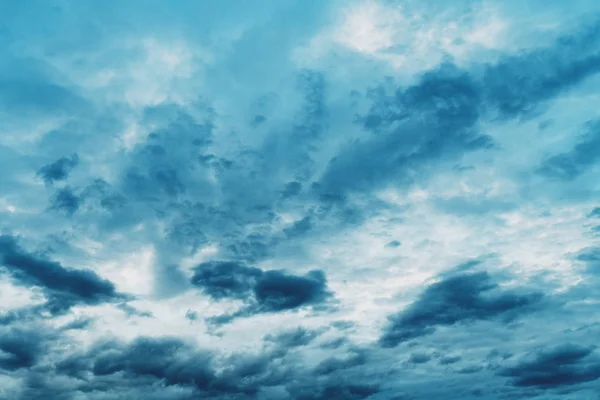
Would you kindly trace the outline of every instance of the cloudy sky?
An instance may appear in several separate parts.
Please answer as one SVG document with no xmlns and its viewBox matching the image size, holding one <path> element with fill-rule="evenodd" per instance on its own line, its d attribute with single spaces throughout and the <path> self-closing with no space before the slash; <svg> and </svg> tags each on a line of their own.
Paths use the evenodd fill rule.
<svg viewBox="0 0 600 400">
<path fill-rule="evenodd" d="M 211 1 L 126 0 L 122 1 L 0 0 L 0 399 L 138 399 L 409 400 L 432 399 L 598 399 L 600 391 L 600 180 L 600 1 L 291 0 Z"/>
</svg>

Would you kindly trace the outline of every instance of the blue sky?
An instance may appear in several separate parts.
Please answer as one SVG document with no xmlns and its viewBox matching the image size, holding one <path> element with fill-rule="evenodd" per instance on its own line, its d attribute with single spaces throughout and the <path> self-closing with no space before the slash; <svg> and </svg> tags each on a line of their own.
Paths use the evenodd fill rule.
<svg viewBox="0 0 600 400">
<path fill-rule="evenodd" d="M 597 399 L 600 383 L 598 303 L 600 299 L 600 113 L 600 3 L 595 1 L 402 1 L 388 0 L 122 1 L 0 0 L 0 381 L 0 399 L 380 399 Z"/>
</svg>

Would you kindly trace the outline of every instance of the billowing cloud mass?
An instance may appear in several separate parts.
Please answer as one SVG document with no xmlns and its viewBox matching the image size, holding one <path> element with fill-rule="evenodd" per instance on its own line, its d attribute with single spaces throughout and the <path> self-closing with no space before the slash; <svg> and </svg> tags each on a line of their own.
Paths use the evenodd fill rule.
<svg viewBox="0 0 600 400">
<path fill-rule="evenodd" d="M 596 399 L 600 388 L 597 307 L 600 297 L 600 36 L 600 2 L 585 0 L 567 2 L 476 0 L 441 1 L 385 0 L 319 1 L 315 0 L 197 1 L 128 0 L 119 2 L 39 1 L 0 1 L 0 363 L 0 399 L 116 400 L 267 399 L 271 400 Z"/>
</svg>

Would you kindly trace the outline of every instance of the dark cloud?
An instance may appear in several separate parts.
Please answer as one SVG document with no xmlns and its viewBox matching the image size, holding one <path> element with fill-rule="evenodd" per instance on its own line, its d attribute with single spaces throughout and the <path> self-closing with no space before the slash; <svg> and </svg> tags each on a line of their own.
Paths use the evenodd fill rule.
<svg viewBox="0 0 600 400">
<path fill-rule="evenodd" d="M 595 276 L 600 274 L 600 247 L 591 247 L 580 250 L 576 256 L 576 260 L 583 262 L 586 266 L 586 270 L 591 276 Z"/>
<path fill-rule="evenodd" d="M 553 347 L 537 353 L 528 360 L 526 359 L 514 366 L 503 369 L 499 374 L 503 376 L 511 377 L 513 386 L 527 387 L 556 388 L 600 379 L 600 360 L 593 354 L 594 348 L 569 343 Z"/>
<path fill-rule="evenodd" d="M 148 311 L 142 311 L 126 303 L 121 303 L 116 306 L 121 310 L 129 317 L 137 316 L 138 317 L 152 318 L 153 316 L 152 312 Z"/>
<path fill-rule="evenodd" d="M 287 198 L 299 195 L 301 193 L 302 189 L 302 184 L 301 182 L 293 181 L 294 182 L 289 182 L 285 184 L 283 190 L 281 191 L 281 195 L 283 198 Z"/>
<path fill-rule="evenodd" d="M 459 362 L 462 358 L 461 356 L 455 355 L 453 356 L 445 356 L 441 357 L 439 361 L 440 365 L 448 365 L 453 364 Z"/>
<path fill-rule="evenodd" d="M 600 71 L 600 56 L 596 51 L 600 36 L 599 24 L 595 23 L 590 26 L 583 26 L 580 32 L 559 37 L 552 47 L 537 49 L 510 57 L 505 57 L 495 64 L 487 66 L 483 79 L 486 102 L 498 111 L 501 116 L 507 118 L 525 116 L 534 112 L 545 102 L 580 83 L 585 79 Z"/>
<path fill-rule="evenodd" d="M 358 140 L 346 146 L 329 164 L 320 181 L 322 194 L 341 195 L 349 191 L 369 191 L 391 183 L 405 185 L 411 183 L 423 168 L 433 160 L 437 162 L 454 158 L 466 152 L 487 147 L 491 144 L 488 137 L 477 132 L 474 126 L 480 114 L 481 96 L 477 82 L 466 72 L 459 69 L 449 62 L 437 69 L 424 74 L 416 85 L 406 88 L 398 88 L 390 99 L 385 93 L 373 92 L 374 102 L 369 113 L 364 118 L 365 128 L 377 134 L 365 140 Z"/>
<path fill-rule="evenodd" d="M 17 241 L 13 236 L 0 236 L 0 255 L 4 268 L 21 284 L 27 286 L 37 286 L 42 288 L 49 297 L 48 304 L 53 310 L 57 311 L 67 308 L 76 303 L 97 304 L 122 298 L 116 291 L 114 285 L 110 282 L 101 278 L 91 270 L 66 268 L 57 262 L 50 261 L 42 257 L 27 252 L 18 245 Z"/>
<path fill-rule="evenodd" d="M 172 387 L 187 388 L 195 396 L 202 395 L 211 398 L 238 398 L 242 395 L 250 396 L 258 390 L 252 385 L 244 385 L 243 380 L 235 381 L 225 373 L 217 374 L 211 353 L 199 350 L 176 338 L 165 337 L 159 338 L 139 337 L 128 343 L 109 341 L 96 343 L 88 352 L 69 356 L 56 364 L 56 370 L 59 374 L 82 379 L 77 389 L 83 392 L 92 392 L 105 384 L 111 386 L 110 390 L 120 395 L 131 389 L 138 393 L 146 388 L 154 387 L 154 389 L 165 393 L 165 388 Z M 102 390 L 108 390 L 108 386 Z"/>
<path fill-rule="evenodd" d="M 590 212 L 589 217 L 593 218 L 594 217 L 600 217 L 600 207 L 596 207 Z"/>
<path fill-rule="evenodd" d="M 168 385 L 188 385 L 207 390 L 215 381 L 215 376 L 210 364 L 211 360 L 209 355 L 196 352 L 189 354 L 190 348 L 178 339 L 169 339 L 139 338 L 123 347 L 110 348 L 106 351 L 101 351 L 93 361 L 92 372 L 96 376 L 111 375 L 121 371 L 134 376 L 151 376 L 159 380 L 163 380 Z"/>
<path fill-rule="evenodd" d="M 460 69 L 449 60 L 434 70 L 424 73 L 414 86 L 397 88 L 391 79 L 367 93 L 371 102 L 370 111 L 358 119 L 362 126 L 374 135 L 358 139 L 349 144 L 332 159 L 320 180 L 322 196 L 338 196 L 350 192 L 367 192 L 392 184 L 405 186 L 426 175 L 432 165 L 458 159 L 463 154 L 493 146 L 491 139 L 477 130 L 477 123 L 482 117 L 497 116 L 504 119 L 526 116 L 535 112 L 546 102 L 600 71 L 600 56 L 595 51 L 600 35 L 599 25 L 595 24 L 578 33 L 560 38 L 550 47 L 501 58 L 498 62 L 477 66 L 469 70 Z M 597 138 L 591 138 L 567 155 L 557 156 L 548 163 L 567 176 L 579 173 L 582 167 L 596 162 Z"/>
<path fill-rule="evenodd" d="M 325 349 L 337 349 L 347 343 L 347 339 L 345 337 L 341 337 L 336 339 L 330 340 L 325 342 L 320 345 L 320 348 Z"/>
<path fill-rule="evenodd" d="M 388 325 L 380 339 L 380 344 L 384 347 L 393 347 L 405 341 L 434 333 L 436 326 L 443 325 L 453 325 L 459 322 L 492 319 L 500 317 L 512 318 L 526 311 L 541 300 L 543 294 L 539 293 L 520 294 L 510 291 L 501 291 L 486 272 L 477 272 L 446 277 L 440 281 L 431 285 L 421 294 L 417 300 L 400 313 L 390 316 Z"/>
<path fill-rule="evenodd" d="M 202 397 L 220 399 L 234 399 L 255 398 L 258 393 L 265 388 L 283 384 L 294 373 L 280 361 L 286 352 L 266 352 L 258 354 L 233 354 L 221 359 L 222 367 L 218 365 L 213 353 L 199 349 L 175 337 L 139 337 L 128 343 L 112 341 L 97 342 L 87 353 L 74 354 L 56 363 L 56 370 L 58 374 L 82 379 L 77 389 L 84 392 L 91 392 L 97 389 L 100 385 L 109 384 L 114 393 L 123 394 L 130 388 L 135 389 L 137 393 L 148 388 L 154 388 L 165 395 L 165 388 L 185 388 L 192 398 Z"/>
<path fill-rule="evenodd" d="M 35 365 L 42 354 L 43 350 L 43 346 L 40 334 L 33 331 L 27 331 L 12 329 L 8 332 L 3 332 L 0 336 L 0 368 L 11 371 L 23 368 L 29 368 Z"/>
<path fill-rule="evenodd" d="M 423 364 L 428 362 L 431 360 L 432 356 L 428 354 L 422 353 L 412 353 L 408 361 L 414 364 Z"/>
<path fill-rule="evenodd" d="M 313 229 L 313 224 L 310 217 L 308 216 L 293 223 L 291 227 L 284 229 L 285 234 L 290 238 L 300 236 L 307 233 Z"/>
<path fill-rule="evenodd" d="M 70 173 L 79 163 L 79 158 L 77 154 L 73 154 L 69 157 L 62 157 L 58 160 L 50 164 L 44 166 L 38 170 L 37 175 L 41 177 L 47 184 L 51 184 L 57 181 L 61 181 L 67 179 Z"/>
<path fill-rule="evenodd" d="M 587 122 L 585 129 L 586 131 L 577 144 L 569 151 L 551 156 L 546 159 L 539 168 L 539 172 L 544 175 L 549 177 L 567 180 L 571 180 L 576 178 L 582 174 L 588 169 L 600 161 L 600 121 Z"/>
<path fill-rule="evenodd" d="M 76 213 L 79 209 L 82 203 L 81 198 L 68 186 L 57 190 L 50 199 L 50 209 L 65 213 L 66 215 L 71 216 Z"/>
<path fill-rule="evenodd" d="M 251 293 L 259 278 L 263 275 L 263 271 L 257 268 L 249 267 L 237 262 L 229 261 L 210 261 L 199 265 L 195 268 L 195 272 L 191 280 L 192 284 L 202 288 L 203 292 L 217 300 L 227 298 L 246 299 Z"/>
<path fill-rule="evenodd" d="M 103 179 L 94 179 L 92 183 L 87 186 L 82 190 L 81 197 L 87 202 L 97 202 L 100 207 L 108 211 L 115 211 L 120 208 L 124 207 L 127 203 L 127 199 L 115 191 L 113 187 Z"/>
<path fill-rule="evenodd" d="M 304 328 L 299 327 L 298 329 L 292 330 L 282 332 L 275 335 L 268 335 L 264 337 L 266 341 L 272 342 L 283 348 L 291 348 L 303 346 L 307 345 L 312 342 L 315 338 L 321 334 L 321 331 L 312 330 L 308 330 Z"/>
<path fill-rule="evenodd" d="M 479 372 L 483 370 L 485 366 L 478 364 L 471 364 L 473 365 L 468 365 L 458 369 L 455 371 L 461 374 L 471 374 Z"/>
<path fill-rule="evenodd" d="M 289 275 L 280 271 L 269 271 L 265 272 L 254 288 L 254 294 L 261 311 L 280 311 L 297 308 L 306 305 L 316 304 L 324 302 L 330 295 L 327 289 L 325 274 L 319 270 L 312 270 L 304 276 Z"/>
<path fill-rule="evenodd" d="M 247 304 L 247 308 L 243 309 L 240 315 L 261 312 L 275 312 L 293 309 L 307 305 L 312 305 L 322 303 L 331 295 L 327 288 L 325 275 L 322 271 L 314 270 L 303 276 L 291 275 L 281 271 L 265 271 L 236 262 L 226 261 L 212 261 L 198 265 L 191 280 L 192 284 L 201 288 L 203 292 L 217 300 L 225 298 L 230 298 L 242 300 Z"/>
<path fill-rule="evenodd" d="M 318 376 L 328 375 L 366 364 L 368 360 L 368 352 L 363 349 L 353 349 L 342 358 L 338 357 L 330 357 L 321 362 L 314 368 L 314 373 Z"/>
<path fill-rule="evenodd" d="M 61 329 L 66 331 L 71 330 L 81 330 L 88 329 L 93 325 L 94 321 L 94 319 L 90 318 L 82 318 L 80 317 L 69 323 L 63 326 Z"/>
</svg>

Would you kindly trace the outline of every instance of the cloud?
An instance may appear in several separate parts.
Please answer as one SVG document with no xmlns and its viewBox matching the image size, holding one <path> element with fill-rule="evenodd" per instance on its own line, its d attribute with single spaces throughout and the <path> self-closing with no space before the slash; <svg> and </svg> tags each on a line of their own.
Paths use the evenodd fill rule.
<svg viewBox="0 0 600 400">
<path fill-rule="evenodd" d="M 325 193 L 343 194 L 349 191 L 368 192 L 386 187 L 392 182 L 406 186 L 423 177 L 429 166 L 459 159 L 464 154 L 492 147 L 493 143 L 490 137 L 479 131 L 478 123 L 487 121 L 493 114 L 505 119 L 530 115 L 546 102 L 600 71 L 600 57 L 592 50 L 599 39 L 599 31 L 596 23 L 579 33 L 558 38 L 553 46 L 503 58 L 499 61 L 468 70 L 459 68 L 452 61 L 446 61 L 439 67 L 421 74 L 416 84 L 407 87 L 384 85 L 371 89 L 369 98 L 373 100 L 369 111 L 359 118 L 365 129 L 377 135 L 358 139 L 347 145 L 332 159 L 320 181 Z M 594 152 L 588 153 L 586 144 L 594 146 L 595 138 L 577 148 L 586 164 L 592 161 Z"/>
<path fill-rule="evenodd" d="M 585 132 L 575 146 L 567 152 L 553 155 L 544 160 L 539 169 L 540 173 L 548 177 L 566 180 L 572 180 L 583 174 L 600 160 L 599 152 L 600 148 L 600 121 L 589 121 L 585 127 Z"/>
<path fill-rule="evenodd" d="M 193 353 L 186 356 L 185 351 L 189 350 L 179 339 L 163 339 L 139 338 L 116 352 L 112 351 L 101 352 L 93 361 L 92 370 L 93 374 L 97 376 L 110 375 L 122 371 L 135 376 L 142 376 L 147 375 L 152 376 L 159 380 L 163 379 L 167 385 L 191 385 L 201 389 L 207 389 L 213 382 L 214 376 L 210 366 L 210 358 L 197 353 Z"/>
<path fill-rule="evenodd" d="M 452 355 L 454 356 L 445 356 L 441 357 L 439 362 L 441 366 L 442 365 L 448 365 L 453 364 L 459 362 L 462 358 L 463 357 L 456 355 Z"/>
<path fill-rule="evenodd" d="M 71 216 L 76 213 L 79 209 L 82 203 L 81 198 L 68 186 L 57 190 L 50 199 L 50 210 L 62 212 L 68 216 Z"/>
<path fill-rule="evenodd" d="M 318 376 L 328 375 L 348 369 L 366 364 L 368 356 L 368 352 L 359 349 L 350 352 L 344 358 L 332 357 L 323 361 L 316 366 L 314 372 Z"/>
<path fill-rule="evenodd" d="M 61 264 L 27 252 L 18 245 L 17 241 L 13 236 L 0 236 L 0 254 L 3 266 L 21 285 L 41 287 L 48 296 L 48 304 L 52 309 L 61 310 L 78 303 L 94 305 L 117 300 L 123 297 L 116 292 L 115 286 L 110 282 L 101 278 L 91 270 L 65 268 Z"/>
<path fill-rule="evenodd" d="M 37 175 L 43 179 L 46 184 L 52 184 L 56 181 L 62 181 L 67 179 L 70 173 L 79 163 L 79 158 L 77 154 L 73 154 L 69 157 L 62 157 L 56 161 L 50 164 L 44 166 L 38 170 Z"/>
<path fill-rule="evenodd" d="M 56 372 L 61 375 L 82 378 L 77 390 L 89 392 L 101 385 L 109 383 L 118 394 L 129 388 L 134 388 L 139 391 L 152 387 L 166 395 L 164 387 L 185 388 L 191 397 L 200 395 L 210 398 L 254 398 L 263 388 L 282 384 L 285 374 L 290 373 L 283 365 L 273 368 L 271 364 L 281 358 L 283 354 L 233 354 L 219 361 L 211 352 L 199 349 L 189 343 L 175 337 L 139 337 L 129 342 L 123 342 L 110 340 L 97 343 L 86 353 L 74 354 L 61 360 L 56 366 Z M 158 384 L 162 389 L 157 389 Z"/>
<path fill-rule="evenodd" d="M 364 128 L 377 134 L 364 140 L 358 140 L 344 147 L 329 164 L 320 181 L 324 193 L 343 194 L 349 191 L 369 191 L 384 187 L 391 182 L 404 185 L 412 183 L 421 169 L 433 160 L 440 162 L 449 159 L 455 159 L 464 153 L 489 147 L 492 141 L 486 136 L 476 131 L 475 126 L 481 111 L 480 89 L 477 82 L 466 72 L 461 70 L 451 63 L 446 63 L 438 68 L 423 74 L 415 85 L 407 88 L 397 88 L 391 99 L 383 92 L 374 91 L 372 107 L 363 119 Z"/>
<path fill-rule="evenodd" d="M 203 292 L 217 300 L 228 298 L 243 300 L 247 307 L 237 313 L 240 315 L 258 313 L 286 311 L 309 305 L 324 303 L 331 295 L 327 288 L 325 274 L 319 270 L 313 270 L 302 276 L 291 275 L 278 270 L 265 271 L 236 262 L 226 261 L 211 261 L 199 265 L 194 269 L 195 273 L 191 280 L 192 284 L 201 288 Z"/>
<path fill-rule="evenodd" d="M 595 380 L 600 378 L 600 362 L 597 358 L 592 356 L 593 348 L 568 343 L 549 348 L 534 355 L 531 360 L 525 360 L 511 367 L 501 370 L 500 375 L 510 377 L 513 385 L 525 387 L 557 388 Z"/>
<path fill-rule="evenodd" d="M 431 355 L 423 353 L 412 353 L 408 361 L 414 364 L 423 364 L 428 362 L 432 359 Z"/>
<path fill-rule="evenodd" d="M 0 33 L 0 163 L 0 371 L 0 398 L 192 400 L 196 398 L 276 400 L 307 399 L 594 397 L 598 352 L 585 345 L 600 329 L 593 318 L 599 292 L 595 288 L 598 265 L 597 189 L 599 46 L 598 2 L 581 0 L 567 4 L 528 0 L 516 6 L 503 2 L 400 2 L 377 0 L 342 2 L 271 0 L 213 2 L 134 0 L 118 5 L 46 0 L 28 8 L 13 2 L 0 7 L 4 19 Z M 578 343 L 516 357 L 543 338 L 550 343 Z M 465 259 L 476 261 L 442 272 Z"/>
<path fill-rule="evenodd" d="M 30 368 L 34 366 L 42 355 L 43 347 L 41 337 L 38 333 L 31 331 L 25 331 L 14 329 L 7 332 L 3 332 L 0 338 L 0 368 L 10 371 L 25 368 Z"/>
<path fill-rule="evenodd" d="M 411 304 L 404 310 L 387 318 L 389 322 L 379 340 L 382 347 L 393 347 L 405 341 L 432 334 L 438 326 L 450 326 L 462 322 L 493 319 L 501 317 L 513 318 L 528 311 L 531 306 L 539 302 L 543 295 L 538 292 L 523 294 L 511 291 L 501 291 L 486 272 L 477 272 L 446 277 L 439 281 L 428 286 L 415 302 Z"/>
<path fill-rule="evenodd" d="M 282 332 L 275 335 L 270 334 L 265 336 L 265 340 L 272 342 L 285 349 L 291 348 L 305 346 L 312 342 L 315 338 L 321 334 L 321 332 L 314 330 L 309 330 L 299 327 L 299 328 Z"/>
<path fill-rule="evenodd" d="M 319 270 L 313 270 L 303 276 L 288 275 L 280 271 L 267 271 L 257 283 L 254 289 L 254 294 L 259 305 L 259 309 L 266 311 L 279 311 L 296 308 L 305 305 L 316 304 L 324 302 L 330 295 L 327 289 L 325 274 Z"/>
<path fill-rule="evenodd" d="M 484 75 L 485 93 L 486 100 L 505 118 L 525 116 L 534 112 L 545 102 L 572 88 L 600 71 L 600 57 L 595 50 L 600 38 L 599 24 L 596 22 L 591 24 L 583 24 L 579 32 L 558 37 L 551 47 L 537 49 L 517 55 L 503 58 L 498 63 L 487 66 Z"/>
<path fill-rule="evenodd" d="M 224 262 L 214 261 L 199 264 L 195 269 L 195 273 L 191 279 L 192 284 L 202 288 L 204 293 L 216 299 L 230 298 L 243 299 L 247 298 L 251 293 L 257 281 L 262 276 L 263 271 L 257 268 L 249 267 L 236 262 L 226 261 Z"/>
</svg>

